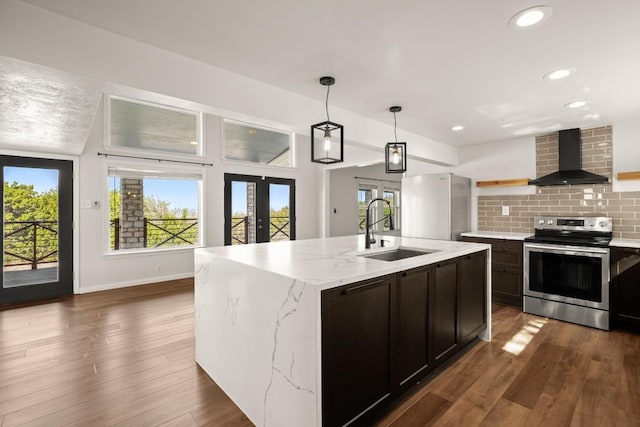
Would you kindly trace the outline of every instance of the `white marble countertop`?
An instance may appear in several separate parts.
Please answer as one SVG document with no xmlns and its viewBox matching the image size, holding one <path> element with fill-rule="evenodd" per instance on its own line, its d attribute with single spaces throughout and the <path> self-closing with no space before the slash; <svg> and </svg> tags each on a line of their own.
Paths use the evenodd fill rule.
<svg viewBox="0 0 640 427">
<path fill-rule="evenodd" d="M 640 240 L 634 239 L 629 239 L 615 238 L 610 241 L 610 246 L 617 247 L 621 247 L 640 248 Z"/>
<path fill-rule="evenodd" d="M 257 244 L 216 247 L 197 249 L 197 253 L 213 255 L 304 282 L 321 289 L 325 289 L 372 278 L 430 264 L 484 250 L 489 249 L 489 245 L 474 243 L 387 236 L 381 236 L 390 242 L 382 249 L 377 243 L 367 250 L 364 247 L 364 234 L 340 237 L 276 242 Z M 436 252 L 395 261 L 387 261 L 365 258 L 359 255 L 389 251 L 399 247 L 432 250 Z M 381 235 L 375 235 L 378 242 Z"/>
<path fill-rule="evenodd" d="M 522 241 L 526 238 L 531 236 L 534 233 L 519 233 L 503 232 L 481 231 L 477 231 L 473 232 L 467 232 L 461 233 L 461 236 L 465 237 L 488 238 L 499 239 L 514 240 L 518 240 Z"/>
</svg>

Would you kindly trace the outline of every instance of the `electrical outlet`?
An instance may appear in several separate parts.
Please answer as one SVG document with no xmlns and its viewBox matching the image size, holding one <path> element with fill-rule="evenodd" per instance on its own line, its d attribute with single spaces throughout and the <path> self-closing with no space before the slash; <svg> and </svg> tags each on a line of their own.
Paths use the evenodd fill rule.
<svg viewBox="0 0 640 427">
<path fill-rule="evenodd" d="M 156 272 L 161 272 L 162 270 L 162 266 L 161 264 L 157 264 L 155 267 Z"/>
<path fill-rule="evenodd" d="M 504 216 L 508 216 L 509 214 L 509 206 L 502 206 L 502 215 Z"/>
</svg>

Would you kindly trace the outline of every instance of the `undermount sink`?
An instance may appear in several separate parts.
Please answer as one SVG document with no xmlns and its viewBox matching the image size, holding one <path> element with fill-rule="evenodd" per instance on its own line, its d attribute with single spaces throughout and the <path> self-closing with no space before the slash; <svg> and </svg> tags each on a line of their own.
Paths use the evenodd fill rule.
<svg viewBox="0 0 640 427">
<path fill-rule="evenodd" d="M 371 254 L 363 254 L 358 256 L 379 260 L 388 261 L 395 261 L 407 258 L 438 252 L 437 250 L 433 250 L 423 249 L 419 250 L 404 248 L 402 247 L 388 251 Z"/>
</svg>

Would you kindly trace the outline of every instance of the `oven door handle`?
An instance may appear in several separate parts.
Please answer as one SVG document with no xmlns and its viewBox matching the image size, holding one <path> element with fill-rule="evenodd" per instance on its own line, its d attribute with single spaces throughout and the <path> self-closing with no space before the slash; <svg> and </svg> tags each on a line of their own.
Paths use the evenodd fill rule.
<svg viewBox="0 0 640 427">
<path fill-rule="evenodd" d="M 609 249 L 593 248 L 582 248 L 573 246 L 551 245 L 541 245 L 535 244 L 525 243 L 524 248 L 549 250 L 562 251 L 581 252 L 586 253 L 609 254 Z"/>
</svg>

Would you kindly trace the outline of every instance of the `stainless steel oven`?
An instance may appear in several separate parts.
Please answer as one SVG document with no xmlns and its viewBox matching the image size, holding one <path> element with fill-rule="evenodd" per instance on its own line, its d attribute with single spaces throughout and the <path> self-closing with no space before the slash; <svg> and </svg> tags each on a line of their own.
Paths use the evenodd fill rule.
<svg viewBox="0 0 640 427">
<path fill-rule="evenodd" d="M 537 217 L 536 222 L 536 233 L 533 237 L 525 239 L 524 248 L 524 311 L 531 313 L 568 321 L 602 329 L 609 330 L 609 285 L 610 273 L 608 244 L 611 238 L 611 220 L 607 218 L 571 218 Z"/>
</svg>

